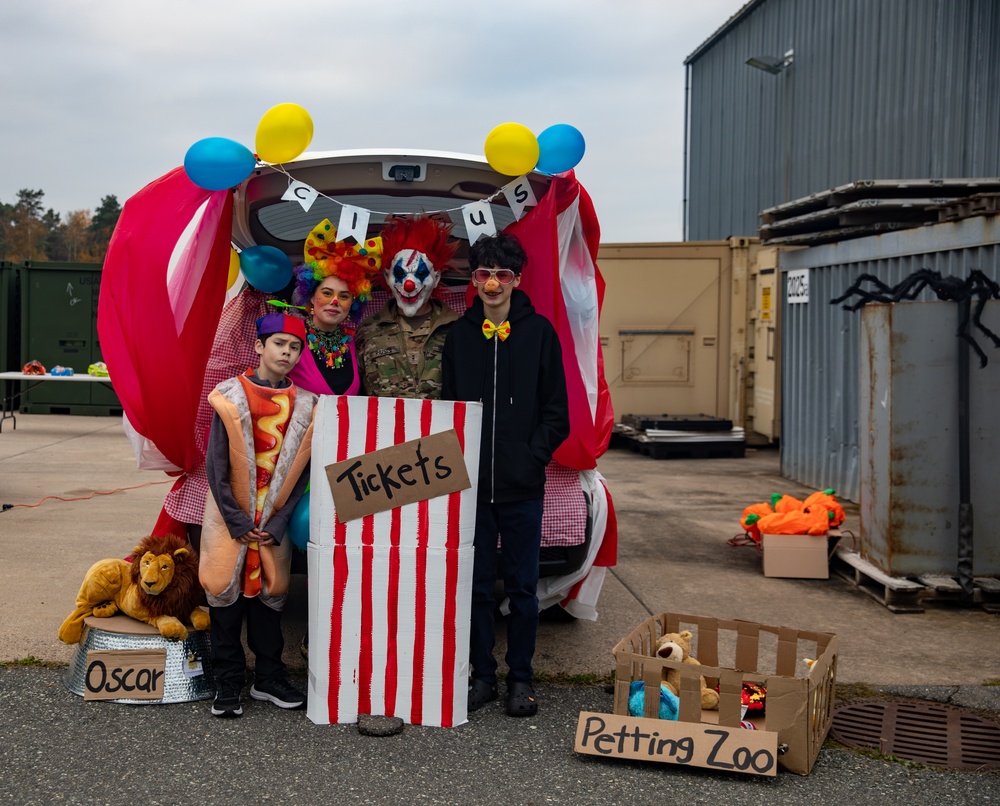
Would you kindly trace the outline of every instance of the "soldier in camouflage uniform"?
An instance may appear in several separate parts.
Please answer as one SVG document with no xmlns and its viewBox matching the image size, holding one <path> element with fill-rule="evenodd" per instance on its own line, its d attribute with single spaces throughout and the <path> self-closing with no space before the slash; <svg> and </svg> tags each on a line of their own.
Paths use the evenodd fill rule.
<svg viewBox="0 0 1000 806">
<path fill-rule="evenodd" d="M 447 240 L 453 225 L 422 215 L 412 218 L 391 220 L 382 232 L 385 280 L 394 297 L 383 310 L 366 320 L 355 335 L 358 358 L 361 366 L 363 394 L 407 398 L 440 398 L 442 380 L 441 355 L 447 330 L 459 315 L 431 296 L 458 244 Z"/>
<path fill-rule="evenodd" d="M 377 314 L 364 322 L 357 332 L 356 341 L 359 360 L 363 369 L 363 390 L 365 394 L 377 396 L 439 399 L 441 390 L 441 355 L 446 334 L 450 325 L 459 318 L 458 314 L 438 300 L 429 300 L 429 310 L 424 317 L 406 317 L 401 314 L 397 302 L 393 300 Z"/>
</svg>

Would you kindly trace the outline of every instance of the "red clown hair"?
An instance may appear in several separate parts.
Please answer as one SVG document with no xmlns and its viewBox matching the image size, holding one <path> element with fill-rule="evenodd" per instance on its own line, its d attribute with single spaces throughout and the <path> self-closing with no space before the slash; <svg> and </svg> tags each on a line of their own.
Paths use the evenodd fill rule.
<svg viewBox="0 0 1000 806">
<path fill-rule="evenodd" d="M 411 249 L 425 254 L 437 272 L 443 272 L 454 255 L 459 243 L 448 239 L 454 225 L 426 215 L 421 214 L 410 218 L 398 218 L 390 220 L 381 233 L 383 244 L 383 265 L 388 271 L 396 255 L 402 250 Z"/>
</svg>

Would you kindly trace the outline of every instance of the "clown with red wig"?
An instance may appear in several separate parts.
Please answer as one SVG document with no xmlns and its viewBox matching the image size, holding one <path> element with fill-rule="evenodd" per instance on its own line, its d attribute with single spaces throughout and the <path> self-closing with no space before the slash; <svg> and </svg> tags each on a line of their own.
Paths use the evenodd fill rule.
<svg viewBox="0 0 1000 806">
<path fill-rule="evenodd" d="M 459 315 L 442 301 L 432 296 L 445 269 L 455 253 L 457 242 L 448 240 L 453 225 L 424 215 L 411 218 L 397 218 L 390 221 L 381 233 L 384 260 L 383 277 L 393 297 L 382 309 L 363 323 L 357 333 L 357 351 L 361 365 L 364 394 L 384 397 L 439 399 L 442 381 L 441 356 L 446 332 Z"/>
</svg>

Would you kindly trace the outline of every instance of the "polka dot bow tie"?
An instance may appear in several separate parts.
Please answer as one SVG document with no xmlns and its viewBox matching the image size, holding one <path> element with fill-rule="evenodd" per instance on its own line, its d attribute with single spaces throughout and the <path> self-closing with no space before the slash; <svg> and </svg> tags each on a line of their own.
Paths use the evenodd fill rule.
<svg viewBox="0 0 1000 806">
<path fill-rule="evenodd" d="M 506 320 L 499 325 L 496 325 L 488 318 L 484 320 L 482 328 L 484 337 L 488 340 L 496 334 L 501 341 L 505 341 L 510 336 L 510 324 Z"/>
</svg>

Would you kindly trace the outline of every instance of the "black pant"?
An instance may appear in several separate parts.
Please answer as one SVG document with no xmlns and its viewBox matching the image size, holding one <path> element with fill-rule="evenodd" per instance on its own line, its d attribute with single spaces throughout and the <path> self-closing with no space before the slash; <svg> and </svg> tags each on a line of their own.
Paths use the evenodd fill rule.
<svg viewBox="0 0 1000 806">
<path fill-rule="evenodd" d="M 495 639 L 494 587 L 496 583 L 497 537 L 499 531 L 504 570 L 504 591 L 509 600 L 510 613 L 507 619 L 507 649 L 506 660 L 509 670 L 507 682 L 533 684 L 533 664 L 539 615 L 537 593 L 543 498 L 533 500 L 490 505 L 480 500 L 477 506 L 471 612 L 470 659 L 472 678 L 496 685 L 497 662 L 493 654 Z"/>
<path fill-rule="evenodd" d="M 243 620 L 246 616 L 247 643 L 255 658 L 255 681 L 261 683 L 285 677 L 285 668 L 282 658 L 284 643 L 281 627 L 281 613 L 262 603 L 258 597 L 248 598 L 240 595 L 232 605 L 221 607 L 210 606 L 211 630 L 211 651 L 213 671 L 217 681 L 233 683 L 240 686 L 245 682 L 246 662 L 242 639 Z"/>
</svg>

